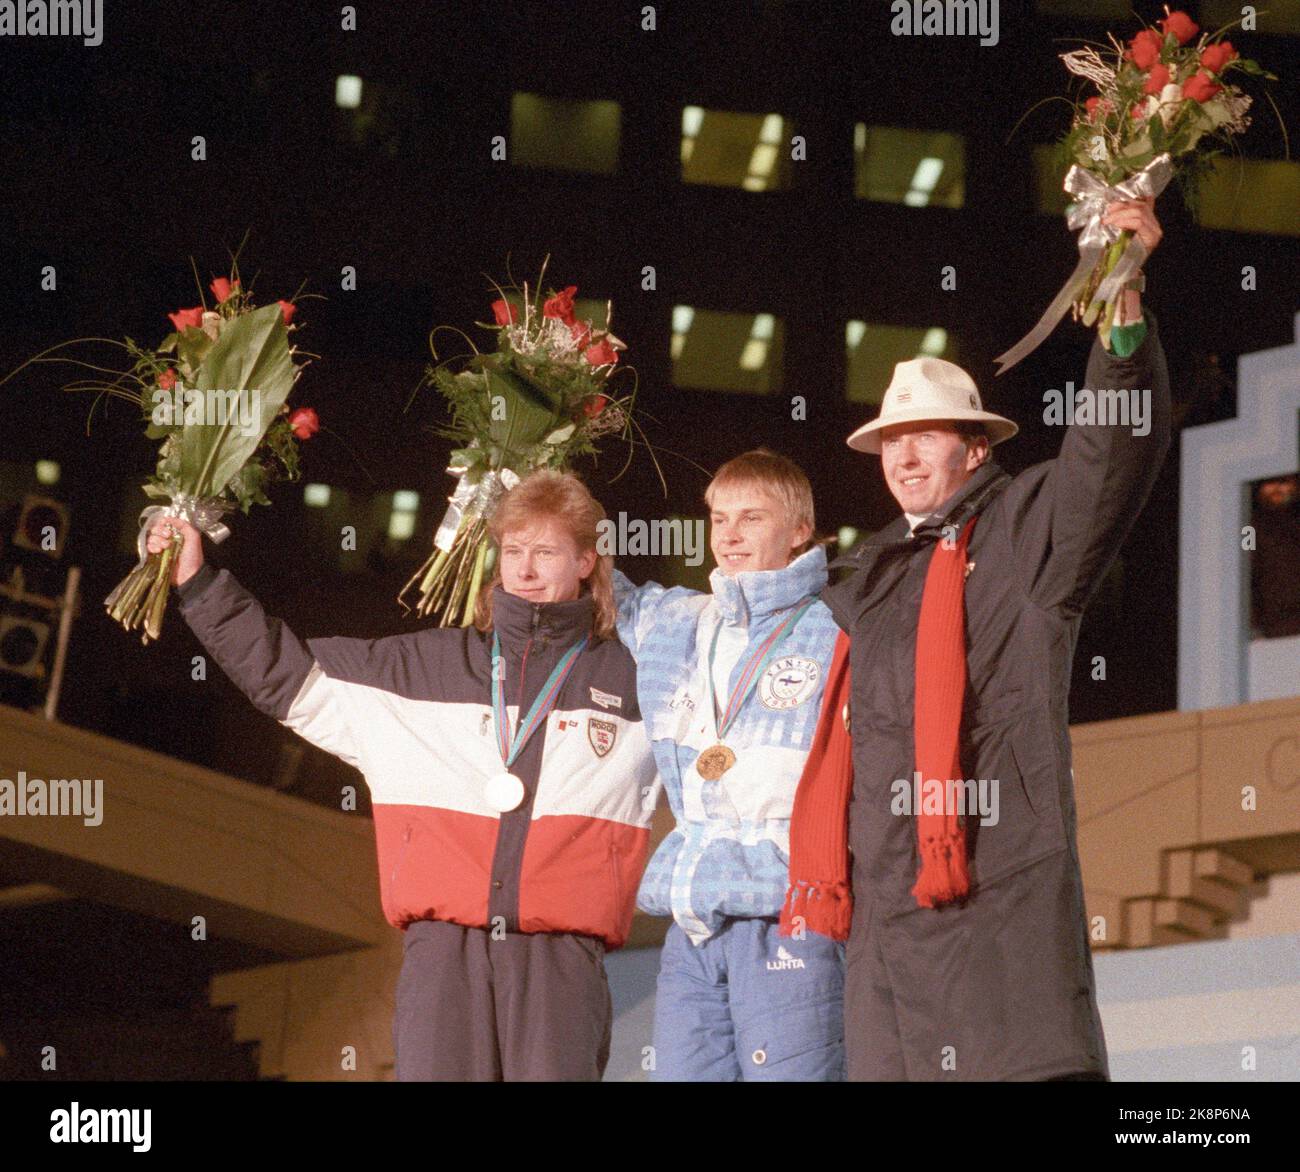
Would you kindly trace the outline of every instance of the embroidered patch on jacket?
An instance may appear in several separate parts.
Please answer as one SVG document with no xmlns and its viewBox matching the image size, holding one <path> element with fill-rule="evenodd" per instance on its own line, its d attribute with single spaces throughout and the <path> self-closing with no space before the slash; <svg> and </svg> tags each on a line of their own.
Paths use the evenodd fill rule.
<svg viewBox="0 0 1300 1172">
<path fill-rule="evenodd" d="M 767 669 L 759 683 L 759 694 L 763 705 L 776 710 L 786 710 L 794 708 L 806 701 L 815 693 L 820 677 L 821 666 L 814 659 L 798 656 L 787 656 L 774 661 Z"/>
<path fill-rule="evenodd" d="M 590 744 L 598 757 L 602 758 L 610 752 L 614 745 L 617 733 L 617 727 L 614 722 L 602 720 L 591 716 L 588 721 L 588 735 Z"/>
<path fill-rule="evenodd" d="M 622 700 L 620 696 L 615 695 L 604 692 L 594 687 L 589 687 L 589 691 L 593 702 L 598 705 L 604 708 L 610 708 L 615 707 L 621 709 Z"/>
</svg>

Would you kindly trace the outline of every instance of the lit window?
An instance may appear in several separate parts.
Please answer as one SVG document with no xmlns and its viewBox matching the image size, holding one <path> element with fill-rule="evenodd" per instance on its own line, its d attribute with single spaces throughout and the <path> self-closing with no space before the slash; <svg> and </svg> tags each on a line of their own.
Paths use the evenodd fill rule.
<svg viewBox="0 0 1300 1172">
<path fill-rule="evenodd" d="M 1300 35 L 1300 0 L 1271 0 L 1271 2 L 1253 5 L 1258 11 L 1255 18 L 1256 26 L 1254 32 L 1260 35 Z M 1200 7 L 1199 24 L 1208 32 L 1241 20 L 1243 15 L 1243 6 L 1239 0 L 1202 0 Z M 1227 36 L 1235 40 L 1241 29 L 1235 28 L 1228 31 Z M 1243 56 L 1255 56 L 1247 52 L 1243 50 Z M 1262 52 L 1258 58 L 1263 62 Z"/>
<path fill-rule="evenodd" d="M 335 99 L 337 108 L 354 109 L 361 105 L 362 79 L 354 75 L 340 75 L 336 78 Z"/>
<path fill-rule="evenodd" d="M 782 375 L 783 321 L 770 313 L 748 314 L 714 311 L 679 305 L 674 307 L 672 316 L 673 334 L 671 346 L 674 385 L 685 388 L 737 391 L 761 394 L 780 389 Z"/>
<path fill-rule="evenodd" d="M 330 497 L 330 488 L 327 484 L 313 483 L 304 485 L 303 494 L 304 504 L 309 507 L 324 508 L 329 505 Z"/>
<path fill-rule="evenodd" d="M 853 402 L 879 404 L 892 377 L 895 364 L 899 362 L 926 355 L 957 362 L 955 342 L 948 330 L 940 327 L 902 327 L 854 320 L 847 323 L 845 332 L 846 354 L 846 397 Z"/>
<path fill-rule="evenodd" d="M 1251 233 L 1300 236 L 1300 217 L 1295 212 L 1300 203 L 1300 162 L 1278 160 L 1240 159 L 1224 156 L 1214 161 L 1213 170 L 1205 174 L 1200 181 L 1196 220 L 1201 227 Z"/>
<path fill-rule="evenodd" d="M 512 98 L 511 113 L 510 160 L 517 166 L 610 174 L 617 171 L 620 145 L 621 111 L 619 103 L 606 100 L 586 101 L 554 98 L 530 93 L 515 93 Z"/>
<path fill-rule="evenodd" d="M 49 460 L 38 460 L 35 465 L 35 474 L 38 483 L 44 485 L 53 485 L 58 483 L 61 473 L 60 465 L 56 462 Z"/>
<path fill-rule="evenodd" d="M 363 89 L 360 78 L 339 77 L 336 81 L 336 99 L 335 128 L 341 141 L 354 148 L 379 152 L 394 158 L 414 136 L 428 133 L 421 122 L 421 112 L 412 87 L 408 86 L 367 82 Z"/>
<path fill-rule="evenodd" d="M 682 178 L 683 182 L 736 187 L 754 191 L 781 189 L 789 186 L 790 154 L 789 146 L 794 125 L 779 114 L 755 114 L 708 110 L 695 105 L 683 108 L 681 150 Z"/>
<path fill-rule="evenodd" d="M 392 507 L 389 518 L 387 534 L 390 539 L 401 541 L 409 539 L 413 535 L 419 507 L 419 493 L 408 490 L 399 490 L 393 494 Z"/>
<path fill-rule="evenodd" d="M 917 206 L 962 207 L 964 200 L 964 140 L 959 136 L 944 132 L 873 126 L 858 122 L 855 128 L 855 194 L 857 198 Z"/>
</svg>

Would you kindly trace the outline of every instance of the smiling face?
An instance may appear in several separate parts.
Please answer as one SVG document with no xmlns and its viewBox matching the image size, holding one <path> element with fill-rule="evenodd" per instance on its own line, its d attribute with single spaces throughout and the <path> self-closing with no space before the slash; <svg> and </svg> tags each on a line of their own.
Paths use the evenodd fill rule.
<svg viewBox="0 0 1300 1172">
<path fill-rule="evenodd" d="M 711 549 L 718 567 L 729 575 L 752 571 L 780 569 L 789 564 L 793 552 L 811 537 L 811 526 L 790 521 L 778 500 L 759 486 L 738 484 L 714 487 L 710 507 L 711 529 Z"/>
<path fill-rule="evenodd" d="M 888 488 L 905 513 L 924 516 L 933 512 L 964 484 L 987 457 L 989 449 L 988 441 L 981 436 L 969 441 L 963 438 L 950 423 L 939 421 L 924 421 L 895 424 L 880 431 L 882 467 Z"/>
<path fill-rule="evenodd" d="M 597 558 L 596 550 L 579 551 L 577 544 L 565 525 L 555 518 L 546 518 L 533 524 L 505 531 L 500 540 L 500 569 L 502 586 L 509 593 L 536 603 L 574 600 L 579 597 L 582 583 L 592 572 Z"/>
</svg>

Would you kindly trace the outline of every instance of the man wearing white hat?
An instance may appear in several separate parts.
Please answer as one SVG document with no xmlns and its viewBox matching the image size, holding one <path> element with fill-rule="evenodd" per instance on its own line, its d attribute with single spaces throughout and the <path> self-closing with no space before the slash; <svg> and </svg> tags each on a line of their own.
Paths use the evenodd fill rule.
<svg viewBox="0 0 1300 1172">
<path fill-rule="evenodd" d="M 1092 391 L 1145 388 L 1151 399 L 1149 427 L 1076 421 L 1066 434 L 1059 456 L 1010 477 L 991 460 L 991 447 L 1016 434 L 1016 424 L 983 408 L 977 385 L 963 369 L 938 358 L 899 362 L 876 419 L 852 433 L 850 447 L 876 455 L 903 515 L 840 562 L 852 572 L 821 594 L 842 630 L 816 736 L 793 812 L 786 924 L 795 910 L 809 928 L 834 935 L 834 906 L 852 899 L 845 982 L 846 1055 L 849 1079 L 992 1080 L 1108 1077 L 1107 1057 L 1096 1001 L 1077 850 L 1067 707 L 1072 657 L 1082 612 L 1146 500 L 1170 443 L 1169 381 L 1155 322 L 1129 290 L 1109 350 L 1095 341 L 1085 382 Z M 1162 234 L 1150 200 L 1113 204 L 1107 218 L 1154 249 Z"/>
</svg>

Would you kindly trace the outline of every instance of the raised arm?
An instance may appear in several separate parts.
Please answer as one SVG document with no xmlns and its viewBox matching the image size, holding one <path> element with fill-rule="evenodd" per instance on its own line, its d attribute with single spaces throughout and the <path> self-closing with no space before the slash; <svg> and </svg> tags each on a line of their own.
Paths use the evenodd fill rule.
<svg viewBox="0 0 1300 1172">
<path fill-rule="evenodd" d="M 182 615 L 213 660 L 255 706 L 321 748 L 360 768 L 360 755 L 344 689 L 323 672 L 309 648 L 280 620 L 266 614 L 259 602 L 228 572 L 204 563 L 199 532 L 178 518 L 160 518 L 149 534 L 149 548 L 152 553 L 165 548 L 171 538 L 166 529 L 169 525 L 184 538 L 174 577 Z"/>
<path fill-rule="evenodd" d="M 684 587 L 665 587 L 653 581 L 637 587 L 621 570 L 615 569 L 613 576 L 614 593 L 617 610 L 617 628 L 620 639 L 635 659 L 639 659 L 641 649 L 663 606 L 667 602 L 699 593 Z"/>
<path fill-rule="evenodd" d="M 1015 511 L 1015 563 L 1024 577 L 1026 590 L 1038 605 L 1072 615 L 1081 612 L 1146 502 L 1169 447 L 1171 435 L 1170 391 L 1166 361 L 1155 319 L 1148 309 L 1143 314 L 1135 292 L 1128 292 L 1121 322 L 1140 313 L 1139 323 L 1112 332 L 1113 352 L 1094 337 L 1084 383 L 1099 411 L 1087 422 L 1075 422 L 1068 428 L 1058 458 L 1023 474 L 1008 491 L 1009 503 Z M 1115 221 L 1119 227 L 1133 227 L 1153 249 L 1160 236 L 1149 201 L 1133 201 Z M 1119 408 L 1123 391 L 1127 422 L 1110 417 Z"/>
</svg>

